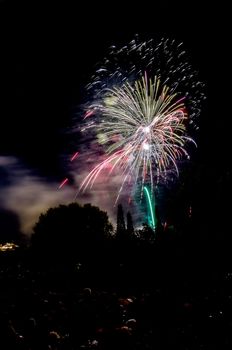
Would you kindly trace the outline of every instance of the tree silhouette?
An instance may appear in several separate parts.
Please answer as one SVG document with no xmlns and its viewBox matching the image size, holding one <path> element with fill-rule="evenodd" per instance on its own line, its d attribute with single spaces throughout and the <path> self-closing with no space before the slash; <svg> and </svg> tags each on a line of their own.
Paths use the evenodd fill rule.
<svg viewBox="0 0 232 350">
<path fill-rule="evenodd" d="M 107 214 L 91 204 L 86 204 L 82 206 L 76 203 L 72 203 L 68 205 L 60 205 L 59 207 L 51 208 L 44 214 L 40 215 L 39 220 L 36 224 L 33 230 L 32 241 L 32 246 L 41 253 L 54 256 L 54 255 L 70 257 L 74 256 L 87 257 L 91 255 L 92 251 L 100 247 L 101 243 L 112 233 L 112 226 L 109 221 Z"/>
<path fill-rule="evenodd" d="M 130 212 L 128 212 L 127 215 L 127 230 L 128 236 L 132 236 L 134 233 L 134 228 L 133 223 L 132 216 Z"/>
<path fill-rule="evenodd" d="M 142 228 L 141 229 L 137 231 L 137 235 L 139 239 L 149 242 L 150 240 L 150 242 L 154 241 L 155 237 L 155 231 L 146 223 L 144 223 Z"/>
<path fill-rule="evenodd" d="M 117 218 L 117 223 L 116 234 L 118 238 L 122 238 L 125 237 L 126 229 L 124 217 L 124 213 L 123 208 L 121 204 L 118 205 Z"/>
</svg>

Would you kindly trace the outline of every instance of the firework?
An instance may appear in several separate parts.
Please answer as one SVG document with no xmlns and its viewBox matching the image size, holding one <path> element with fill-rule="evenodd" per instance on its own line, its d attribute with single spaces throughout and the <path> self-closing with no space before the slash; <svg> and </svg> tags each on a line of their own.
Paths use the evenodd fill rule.
<svg viewBox="0 0 232 350">
<path fill-rule="evenodd" d="M 156 225 L 156 221 L 155 210 L 154 205 L 152 205 L 152 197 L 149 192 L 148 188 L 145 185 L 144 187 L 144 191 L 147 199 L 149 211 L 150 220 L 149 225 L 150 223 L 151 228 L 155 229 Z"/>
<path fill-rule="evenodd" d="M 99 164 L 90 172 L 81 185 L 81 189 L 85 189 L 90 185 L 91 187 L 102 170 L 111 164 L 110 174 L 117 167 L 121 168 L 124 178 L 119 194 L 128 178 L 133 178 L 135 183 L 141 182 L 142 186 L 148 181 L 153 188 L 154 177 L 158 180 L 160 176 L 165 176 L 169 168 L 174 167 L 178 174 L 178 169 L 176 161 L 184 155 L 188 157 L 185 147 L 186 142 L 195 142 L 190 138 L 185 135 L 187 114 L 185 110 L 184 98 L 178 98 L 176 94 L 169 94 L 169 88 L 165 85 L 162 86 L 160 81 L 156 76 L 153 81 L 146 76 L 135 82 L 133 86 L 127 81 L 121 88 L 116 87 L 106 90 L 105 98 L 91 107 L 101 113 L 101 117 L 100 122 L 92 125 L 99 135 L 102 135 L 102 142 L 106 147 L 107 158 Z"/>
<path fill-rule="evenodd" d="M 204 84 L 198 80 L 198 73 L 189 62 L 187 53 L 182 42 L 177 42 L 171 39 L 165 38 L 158 40 L 151 39 L 147 41 L 141 41 L 137 35 L 135 38 L 126 45 L 122 47 L 111 46 L 108 54 L 98 66 L 87 88 L 90 100 L 95 99 L 100 99 L 104 98 L 107 89 L 116 86 L 120 88 L 126 81 L 133 85 L 134 81 L 138 80 L 143 76 L 145 71 L 150 78 L 159 77 L 162 84 L 168 86 L 171 94 L 175 92 L 186 98 L 186 105 L 189 117 L 189 123 L 198 128 L 197 118 L 200 113 L 200 109 L 201 101 L 205 99 L 204 88 Z M 89 116 L 90 109 L 86 114 L 86 117 Z"/>
<path fill-rule="evenodd" d="M 71 158 L 70 161 L 72 162 L 78 157 L 79 153 L 80 152 L 75 152 Z"/>
<path fill-rule="evenodd" d="M 69 179 L 68 181 L 68 178 L 65 178 L 60 184 L 58 188 L 59 189 L 61 189 L 67 182 L 68 184 Z"/>
<path fill-rule="evenodd" d="M 108 170 L 110 175 L 114 174 L 117 169 L 121 172 L 122 178 L 116 201 L 126 183 L 133 183 L 140 186 L 141 196 L 146 184 L 150 184 L 152 192 L 155 184 L 162 178 L 166 179 L 168 174 L 174 171 L 178 175 L 178 161 L 184 157 L 189 157 L 187 144 L 195 144 L 194 140 L 188 135 L 187 125 L 191 124 L 197 128 L 196 120 L 200 112 L 199 104 L 204 99 L 203 86 L 197 79 L 197 74 L 186 61 L 186 54 L 182 48 L 182 44 L 178 44 L 174 41 L 162 39 L 157 45 L 151 40 L 147 42 L 140 42 L 136 39 L 119 50 L 112 46 L 110 54 L 92 77 L 92 81 L 88 86 L 88 90 L 93 98 L 84 116 L 85 125 L 81 130 L 95 133 L 99 142 L 104 148 L 105 156 L 104 160 L 95 165 L 80 185 L 80 192 L 92 186 L 104 169 Z"/>
</svg>

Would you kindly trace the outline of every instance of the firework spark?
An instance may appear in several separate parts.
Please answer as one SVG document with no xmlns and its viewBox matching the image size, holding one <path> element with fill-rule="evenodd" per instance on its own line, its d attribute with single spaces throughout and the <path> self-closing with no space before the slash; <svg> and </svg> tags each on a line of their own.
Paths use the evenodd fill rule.
<svg viewBox="0 0 232 350">
<path fill-rule="evenodd" d="M 80 152 L 75 152 L 71 158 L 70 161 L 72 162 L 73 161 L 78 157 L 79 153 Z"/>
<path fill-rule="evenodd" d="M 189 62 L 188 56 L 183 44 L 167 38 L 162 38 L 160 41 L 151 39 L 147 41 L 141 41 L 137 35 L 135 38 L 126 45 L 122 47 L 111 46 L 108 56 L 103 61 L 93 75 L 90 83 L 87 87 L 91 99 L 100 99 L 104 97 L 106 89 L 111 88 L 114 86 L 121 87 L 124 83 L 128 82 L 133 85 L 134 81 L 141 79 L 146 70 L 148 76 L 152 78 L 158 76 L 162 84 L 166 84 L 169 88 L 171 94 L 176 92 L 181 96 L 186 97 L 186 107 L 188 111 L 189 119 L 189 123 L 198 128 L 197 124 L 197 119 L 200 113 L 200 108 L 201 102 L 205 99 L 204 88 L 204 84 L 198 80 L 198 72 L 194 70 L 192 66 Z M 85 116 L 89 116 L 89 111 L 87 111 Z"/>
<path fill-rule="evenodd" d="M 65 178 L 61 183 L 58 188 L 59 189 L 61 189 L 67 182 L 68 184 L 69 179 L 68 181 L 68 178 Z"/>
</svg>

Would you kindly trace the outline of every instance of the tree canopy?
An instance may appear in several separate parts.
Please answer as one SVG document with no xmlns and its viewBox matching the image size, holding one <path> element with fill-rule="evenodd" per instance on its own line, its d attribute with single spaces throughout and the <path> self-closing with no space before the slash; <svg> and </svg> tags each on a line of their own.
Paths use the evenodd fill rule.
<svg viewBox="0 0 232 350">
<path fill-rule="evenodd" d="M 103 241 L 112 233 L 112 226 L 108 218 L 107 213 L 101 210 L 97 207 L 90 204 L 86 204 L 82 206 L 77 203 L 72 203 L 68 205 L 61 205 L 57 207 L 49 209 L 45 214 L 41 214 L 38 221 L 34 227 L 32 238 L 32 245 L 41 251 L 51 254 L 61 253 L 66 254 L 78 253 L 80 254 L 87 250 L 87 249 L 95 246 Z"/>
</svg>

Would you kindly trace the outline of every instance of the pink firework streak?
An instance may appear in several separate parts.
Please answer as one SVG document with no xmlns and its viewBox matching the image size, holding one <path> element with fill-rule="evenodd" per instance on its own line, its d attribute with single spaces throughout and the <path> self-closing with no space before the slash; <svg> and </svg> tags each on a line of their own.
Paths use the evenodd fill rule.
<svg viewBox="0 0 232 350">
<path fill-rule="evenodd" d="M 79 153 L 80 152 L 78 152 L 74 153 L 75 154 L 71 157 L 70 161 L 72 162 L 73 161 L 78 157 Z"/>
<path fill-rule="evenodd" d="M 59 187 L 57 188 L 60 189 L 69 181 L 68 178 L 65 178 L 61 183 Z"/>
<path fill-rule="evenodd" d="M 61 189 L 64 185 L 68 183 L 69 179 L 66 177 L 61 183 L 58 188 L 59 189 Z M 70 162 L 72 162 L 78 157 L 79 153 L 80 152 L 75 152 L 71 158 L 70 157 Z"/>
<path fill-rule="evenodd" d="M 91 116 L 92 114 L 93 116 L 94 111 L 92 110 L 90 110 L 86 112 L 83 119 L 85 119 Z"/>
</svg>

